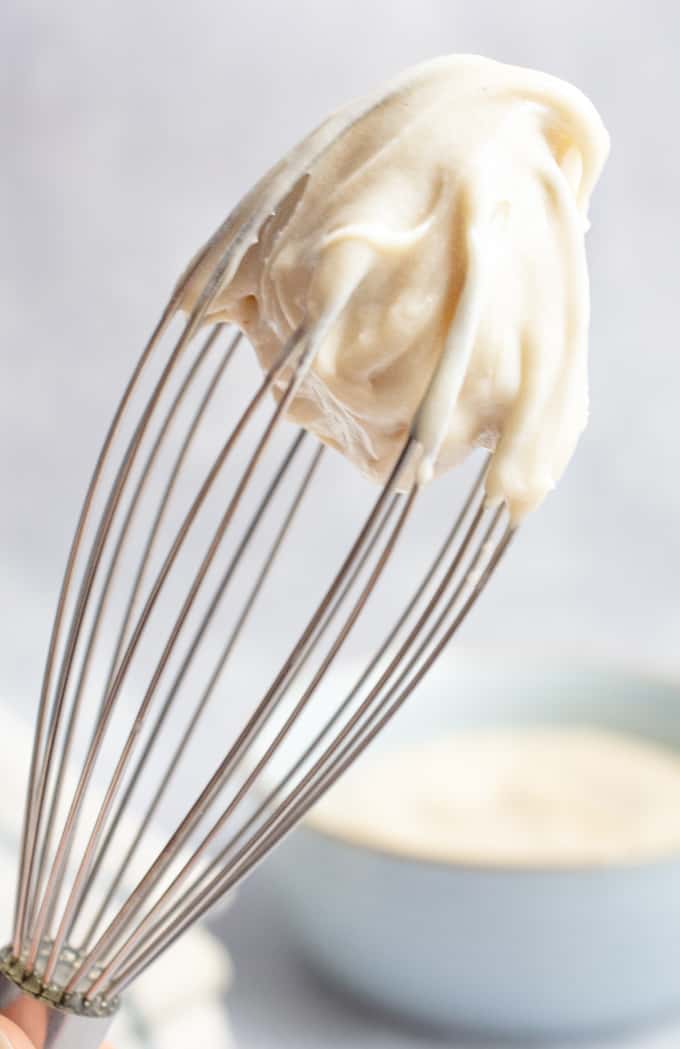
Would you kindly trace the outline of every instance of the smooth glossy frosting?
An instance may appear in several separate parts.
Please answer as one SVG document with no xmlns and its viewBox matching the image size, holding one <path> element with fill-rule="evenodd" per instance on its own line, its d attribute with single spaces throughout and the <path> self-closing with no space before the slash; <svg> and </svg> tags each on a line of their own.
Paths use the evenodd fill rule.
<svg viewBox="0 0 680 1049">
<path fill-rule="evenodd" d="M 313 827 L 371 847 L 423 859 L 486 866 L 576 866 L 639 861 L 680 851 L 680 761 L 673 750 L 641 739 L 593 728 L 546 728 L 467 731 L 433 743 L 409 747 L 379 756 L 370 755 L 333 788 L 309 816 Z"/>
<path fill-rule="evenodd" d="M 590 195 L 608 152 L 608 136 L 594 107 L 578 89 L 551 76 L 474 56 L 449 56 L 410 69 L 372 97 L 338 112 L 293 150 L 253 190 L 209 244 L 183 294 L 182 306 L 190 308 L 214 263 L 233 240 L 235 231 L 261 208 L 266 220 L 260 229 L 249 227 L 235 268 L 209 310 L 209 318 L 233 321 L 245 330 L 266 368 L 300 325 L 316 333 L 318 343 L 312 368 L 289 409 L 289 415 L 354 461 L 366 475 L 384 481 L 403 446 L 411 424 L 423 448 L 421 482 L 459 462 L 474 445 L 494 451 L 486 489 L 492 502 L 505 499 L 516 521 L 539 503 L 564 471 L 587 420 L 588 279 L 584 243 Z"/>
</svg>

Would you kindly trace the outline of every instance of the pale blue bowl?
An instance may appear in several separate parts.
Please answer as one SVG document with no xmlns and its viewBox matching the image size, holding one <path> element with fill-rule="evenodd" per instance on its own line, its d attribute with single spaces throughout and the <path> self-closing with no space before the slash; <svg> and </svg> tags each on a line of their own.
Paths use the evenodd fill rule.
<svg viewBox="0 0 680 1049">
<path fill-rule="evenodd" d="M 564 870 L 478 868 L 416 860 L 355 845 L 303 825 L 275 852 L 267 866 L 293 937 L 313 966 L 353 993 L 431 1025 L 493 1033 L 511 1037 L 570 1036 L 628 1027 L 680 1008 L 680 855 L 640 864 Z M 456 654 L 428 677 L 376 746 L 384 748 L 408 740 L 425 740 L 463 726 L 564 722 L 611 727 L 680 746 L 680 683 L 604 662 L 565 655 L 531 657 L 495 651 Z"/>
</svg>

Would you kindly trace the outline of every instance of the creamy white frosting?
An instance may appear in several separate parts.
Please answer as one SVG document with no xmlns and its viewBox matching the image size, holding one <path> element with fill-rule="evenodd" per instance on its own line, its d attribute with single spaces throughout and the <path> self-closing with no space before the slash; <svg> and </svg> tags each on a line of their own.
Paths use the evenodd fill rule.
<svg viewBox="0 0 680 1049">
<path fill-rule="evenodd" d="M 325 832 L 371 847 L 417 858 L 489 866 L 570 866 L 639 861 L 680 851 L 680 761 L 672 749 L 597 728 L 546 728 L 467 731 L 439 741 L 368 758 L 344 777 L 307 817 L 313 826 Z"/>
<path fill-rule="evenodd" d="M 486 485 L 490 501 L 505 500 L 515 521 L 538 504 L 564 471 L 587 419 L 587 347 L 589 296 L 584 241 L 590 195 L 608 151 L 608 136 L 594 107 L 576 88 L 551 76 L 474 56 L 450 56 L 429 61 L 406 72 L 373 96 L 340 110 L 286 156 L 250 193 L 208 245 L 182 293 L 181 306 L 191 308 L 212 267 L 242 228 L 233 263 L 207 317 L 235 322 L 245 330 L 266 368 L 300 326 L 316 335 L 315 359 L 289 410 L 289 416 L 354 461 L 369 477 L 385 480 L 412 426 L 422 446 L 421 482 L 457 464 L 474 445 L 494 451 Z"/>
</svg>

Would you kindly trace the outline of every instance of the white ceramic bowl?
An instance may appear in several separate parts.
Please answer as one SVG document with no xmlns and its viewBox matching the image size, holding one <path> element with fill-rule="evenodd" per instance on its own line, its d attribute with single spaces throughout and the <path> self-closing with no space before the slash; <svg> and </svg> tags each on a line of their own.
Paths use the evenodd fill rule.
<svg viewBox="0 0 680 1049">
<path fill-rule="evenodd" d="M 344 987 L 372 1001 L 430 1024 L 509 1036 L 572 1035 L 623 1028 L 680 1007 L 680 855 L 638 865 L 561 870 L 478 868 L 416 860 L 355 845 L 303 825 L 275 852 L 266 866 L 294 938 L 312 964 Z M 538 656 L 458 651 L 428 677 L 375 747 L 431 738 L 463 726 L 562 722 L 597 725 L 630 731 L 680 747 L 680 683 L 598 661 L 565 655 Z"/>
</svg>

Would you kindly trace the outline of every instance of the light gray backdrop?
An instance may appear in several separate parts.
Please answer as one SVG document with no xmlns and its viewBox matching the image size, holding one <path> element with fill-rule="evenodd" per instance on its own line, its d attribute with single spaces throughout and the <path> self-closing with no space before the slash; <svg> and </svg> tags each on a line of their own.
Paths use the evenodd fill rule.
<svg viewBox="0 0 680 1049">
<path fill-rule="evenodd" d="M 589 243 L 593 306 L 591 345 L 592 419 L 563 484 L 528 524 L 493 591 L 467 628 L 468 640 L 555 641 L 616 650 L 669 669 L 680 666 L 678 419 L 680 356 L 677 343 L 678 199 L 680 152 L 678 133 L 680 6 L 670 0 L 572 0 L 568 4 L 539 0 L 351 0 L 134 2 L 4 0 L 0 13 L 0 612 L 0 693 L 22 704 L 33 702 L 61 567 L 83 487 L 116 395 L 180 268 L 258 174 L 331 108 L 415 61 L 440 53 L 465 50 L 542 68 L 574 81 L 594 99 L 611 131 L 613 155 L 594 199 Z"/>
</svg>

